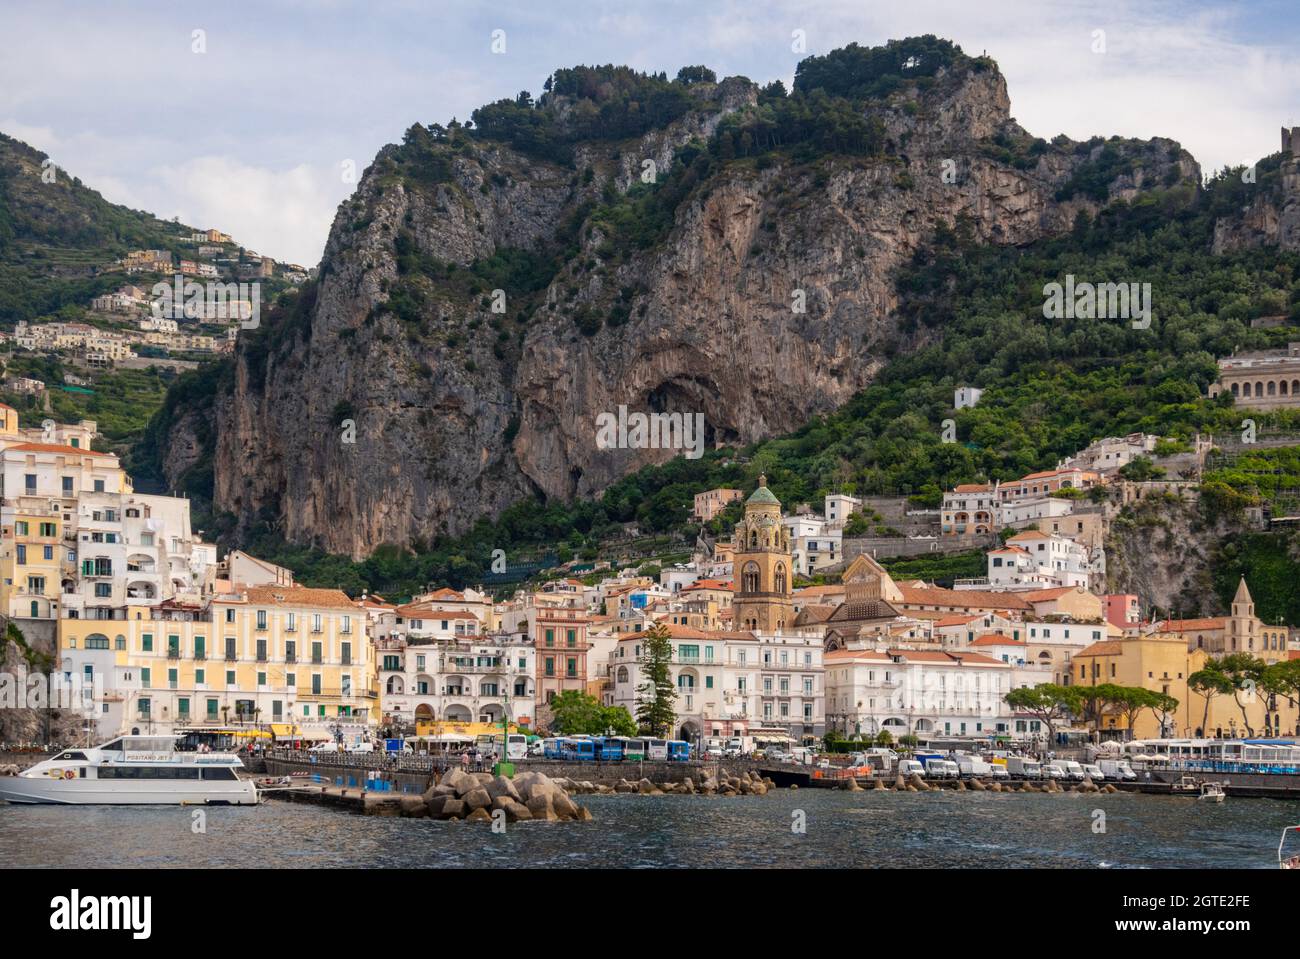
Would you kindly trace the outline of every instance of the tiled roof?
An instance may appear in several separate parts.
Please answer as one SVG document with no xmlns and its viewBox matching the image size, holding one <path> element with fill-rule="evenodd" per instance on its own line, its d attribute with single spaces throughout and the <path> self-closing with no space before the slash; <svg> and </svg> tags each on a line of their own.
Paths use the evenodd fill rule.
<svg viewBox="0 0 1300 959">
<path fill-rule="evenodd" d="M 249 603 L 253 605 L 314 607 L 355 610 L 357 606 L 344 592 L 338 589 L 278 586 L 246 586 L 244 591 Z"/>
</svg>

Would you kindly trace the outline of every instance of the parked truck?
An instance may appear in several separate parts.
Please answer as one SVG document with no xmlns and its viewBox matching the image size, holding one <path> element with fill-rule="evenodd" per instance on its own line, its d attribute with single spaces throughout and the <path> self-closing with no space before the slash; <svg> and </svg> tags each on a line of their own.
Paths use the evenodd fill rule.
<svg viewBox="0 0 1300 959">
<path fill-rule="evenodd" d="M 992 775 L 992 768 L 989 763 L 976 756 L 959 756 L 957 760 L 957 766 L 962 777 L 986 777 Z"/>
<path fill-rule="evenodd" d="M 1108 779 L 1127 781 L 1137 780 L 1137 776 L 1125 760 L 1099 759 L 1097 764 Z"/>
<path fill-rule="evenodd" d="M 1006 763 L 1007 771 L 1012 778 L 1039 779 L 1043 776 L 1041 764 L 1037 760 L 1013 756 L 1007 758 Z"/>
</svg>

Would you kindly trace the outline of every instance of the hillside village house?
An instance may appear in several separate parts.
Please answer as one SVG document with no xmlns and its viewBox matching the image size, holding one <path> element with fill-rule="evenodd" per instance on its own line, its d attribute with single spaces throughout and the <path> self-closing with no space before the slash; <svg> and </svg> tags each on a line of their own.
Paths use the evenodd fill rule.
<svg viewBox="0 0 1300 959">
<path fill-rule="evenodd" d="M 737 489 L 717 488 L 695 494 L 694 499 L 694 518 L 701 522 L 709 522 L 729 504 L 743 498 L 743 492 Z"/>
</svg>

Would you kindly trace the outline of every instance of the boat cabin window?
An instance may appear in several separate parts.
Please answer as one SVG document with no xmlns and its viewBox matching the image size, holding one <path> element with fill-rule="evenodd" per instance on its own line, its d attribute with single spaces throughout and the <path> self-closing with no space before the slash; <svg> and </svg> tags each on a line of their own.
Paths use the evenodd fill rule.
<svg viewBox="0 0 1300 959">
<path fill-rule="evenodd" d="M 98 747 L 100 751 L 122 751 L 122 739 L 117 739 Z"/>
<path fill-rule="evenodd" d="M 202 767 L 202 779 L 210 781 L 213 780 L 226 781 L 235 780 L 238 778 L 234 768 L 206 767 Z"/>
<path fill-rule="evenodd" d="M 100 779 L 172 779 L 195 780 L 200 779 L 200 769 L 195 767 L 131 766 L 100 766 L 98 773 Z"/>
<path fill-rule="evenodd" d="M 87 759 L 86 755 L 81 752 L 68 751 L 61 754 L 57 757 L 55 761 L 70 761 L 77 760 L 86 761 Z"/>
</svg>

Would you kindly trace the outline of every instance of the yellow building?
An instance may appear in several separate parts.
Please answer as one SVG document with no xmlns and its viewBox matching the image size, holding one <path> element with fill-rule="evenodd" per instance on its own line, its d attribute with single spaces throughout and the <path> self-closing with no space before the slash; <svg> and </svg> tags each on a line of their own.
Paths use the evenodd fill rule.
<svg viewBox="0 0 1300 959">
<path fill-rule="evenodd" d="M 315 730 L 322 739 L 336 723 L 373 725 L 378 715 L 374 661 L 365 612 L 339 590 L 274 586 L 245 588 L 240 593 L 216 596 L 202 607 L 167 601 L 154 606 L 126 606 L 126 620 L 63 619 L 59 624 L 59 661 L 66 678 L 97 679 L 95 711 L 102 735 L 131 731 L 168 733 L 194 725 L 237 722 L 266 724 L 286 736 Z"/>
<path fill-rule="evenodd" d="M 758 489 L 746 500 L 743 519 L 736 526 L 734 537 L 734 572 L 733 629 L 769 633 L 793 626 L 795 617 L 792 593 L 792 557 L 789 531 L 782 523 L 781 504 L 766 486 L 766 476 L 760 476 Z"/>
<path fill-rule="evenodd" d="M 1154 634 L 1149 636 L 1097 642 L 1078 652 L 1057 677 L 1058 684 L 1082 687 L 1110 684 L 1146 688 L 1178 699 L 1178 707 L 1166 717 L 1167 725 L 1162 731 L 1159 717 L 1148 708 L 1136 717 L 1131 739 L 1166 738 L 1232 737 L 1245 734 L 1248 727 L 1256 734 L 1300 733 L 1300 713 L 1284 699 L 1242 694 L 1246 715 L 1231 694 L 1206 697 L 1188 686 L 1189 676 L 1203 668 L 1210 655 L 1203 649 L 1189 648 L 1184 636 L 1174 634 Z M 1109 712 L 1102 717 L 1102 733 L 1127 732 L 1126 717 Z"/>
<path fill-rule="evenodd" d="M 9 618 L 57 619 L 61 578 L 76 566 L 66 561 L 62 532 L 62 509 L 32 497 L 15 497 L 13 510 L 5 509 L 0 527 L 0 608 Z"/>
</svg>

